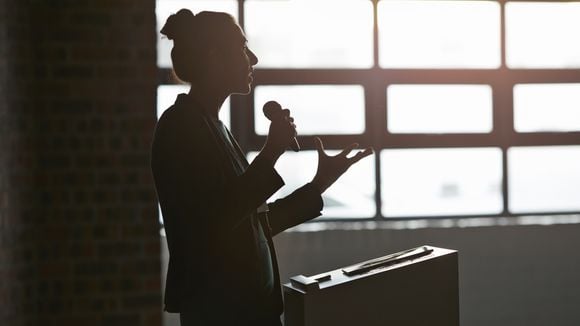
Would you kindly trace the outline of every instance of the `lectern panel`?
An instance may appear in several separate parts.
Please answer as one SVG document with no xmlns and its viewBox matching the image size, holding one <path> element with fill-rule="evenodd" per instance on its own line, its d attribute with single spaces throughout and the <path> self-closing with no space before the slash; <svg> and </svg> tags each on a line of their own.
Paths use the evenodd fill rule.
<svg viewBox="0 0 580 326">
<path fill-rule="evenodd" d="M 427 246 L 418 248 L 400 253 L 397 257 L 384 256 L 391 261 L 377 259 L 310 277 L 301 276 L 292 278 L 292 282 L 284 285 L 285 309 L 285 326 L 323 326 L 328 325 L 337 326 L 346 325 L 383 326 L 387 325 L 408 326 L 459 326 L 458 273 L 458 256 L 457 251 Z M 360 266 L 367 267 L 369 263 L 377 268 L 365 269 L 362 274 L 344 273 Z"/>
</svg>

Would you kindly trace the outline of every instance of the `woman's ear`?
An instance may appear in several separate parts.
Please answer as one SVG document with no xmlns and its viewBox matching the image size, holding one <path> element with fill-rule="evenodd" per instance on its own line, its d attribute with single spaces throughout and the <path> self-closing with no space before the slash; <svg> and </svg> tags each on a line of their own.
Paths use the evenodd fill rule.
<svg viewBox="0 0 580 326">
<path fill-rule="evenodd" d="M 204 62 L 208 62 L 208 66 L 212 68 L 211 70 L 215 70 L 216 66 L 218 68 L 223 65 L 224 65 L 224 59 L 222 51 L 218 51 L 218 49 L 214 48 L 208 48 L 207 51 L 204 51 Z"/>
<path fill-rule="evenodd" d="M 223 80 L 224 76 L 223 77 L 224 71 L 224 67 L 228 63 L 224 62 L 224 58 L 223 53 L 215 49 L 208 49 L 208 51 L 204 51 L 204 56 L 205 56 L 204 60 L 205 64 L 201 67 L 202 73 L 206 78 L 218 80 Z"/>
</svg>

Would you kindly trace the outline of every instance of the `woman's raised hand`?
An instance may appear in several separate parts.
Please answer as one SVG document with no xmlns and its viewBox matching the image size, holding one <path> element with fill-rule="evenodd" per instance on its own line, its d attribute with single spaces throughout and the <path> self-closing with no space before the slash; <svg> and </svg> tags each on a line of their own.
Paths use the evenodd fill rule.
<svg viewBox="0 0 580 326">
<path fill-rule="evenodd" d="M 347 157 L 350 152 L 358 147 L 358 143 L 354 143 L 345 148 L 342 152 L 334 156 L 330 156 L 325 153 L 322 141 L 318 136 L 315 139 L 316 146 L 318 153 L 318 166 L 316 174 L 311 183 L 319 189 L 320 193 L 322 193 L 329 187 L 345 172 L 354 164 L 363 158 L 372 154 L 374 150 L 370 147 L 356 153 L 353 157 Z"/>
</svg>

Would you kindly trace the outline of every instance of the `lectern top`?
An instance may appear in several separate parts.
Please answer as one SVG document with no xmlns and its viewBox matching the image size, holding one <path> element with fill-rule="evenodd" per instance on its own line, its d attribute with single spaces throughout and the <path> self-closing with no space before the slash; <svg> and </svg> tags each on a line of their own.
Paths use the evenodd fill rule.
<svg viewBox="0 0 580 326">
<path fill-rule="evenodd" d="M 398 269 L 403 269 L 410 265 L 417 264 L 443 256 L 456 253 L 458 251 L 425 245 L 415 248 L 388 255 L 367 261 L 308 277 L 301 275 L 292 277 L 290 283 L 285 284 L 285 288 L 290 288 L 304 293 L 329 288 L 360 279 L 374 276 L 381 273 Z"/>
</svg>

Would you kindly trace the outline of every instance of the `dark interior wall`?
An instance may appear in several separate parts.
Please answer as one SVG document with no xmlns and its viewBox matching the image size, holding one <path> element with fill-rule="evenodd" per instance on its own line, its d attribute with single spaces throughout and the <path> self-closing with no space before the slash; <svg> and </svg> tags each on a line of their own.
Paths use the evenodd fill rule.
<svg viewBox="0 0 580 326">
<path fill-rule="evenodd" d="M 161 316 L 159 238 L 155 194 L 149 169 L 150 140 L 155 120 L 156 74 L 155 51 L 155 1 L 105 1 L 59 0 L 55 1 L 1 0 L 0 8 L 0 325 L 159 325 Z"/>
</svg>

